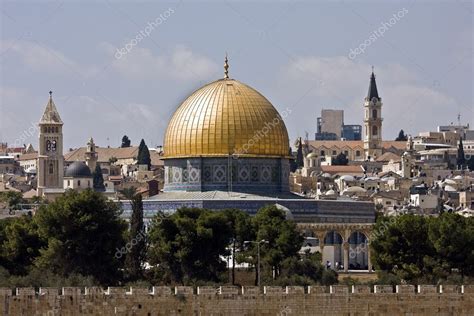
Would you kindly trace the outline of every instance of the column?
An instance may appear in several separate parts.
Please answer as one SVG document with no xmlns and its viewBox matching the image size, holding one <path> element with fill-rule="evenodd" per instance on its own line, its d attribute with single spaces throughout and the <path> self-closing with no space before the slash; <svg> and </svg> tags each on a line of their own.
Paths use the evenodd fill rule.
<svg viewBox="0 0 474 316">
<path fill-rule="evenodd" d="M 348 272 L 349 260 L 349 243 L 346 241 L 343 242 L 343 247 L 344 265 L 344 272 Z"/>
</svg>

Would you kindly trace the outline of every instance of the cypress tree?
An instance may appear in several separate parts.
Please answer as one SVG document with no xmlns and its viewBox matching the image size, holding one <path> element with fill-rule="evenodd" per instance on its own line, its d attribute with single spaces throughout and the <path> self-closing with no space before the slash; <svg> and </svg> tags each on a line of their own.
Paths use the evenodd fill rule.
<svg viewBox="0 0 474 316">
<path fill-rule="evenodd" d="M 301 137 L 299 138 L 298 147 L 296 161 L 298 168 L 302 168 L 304 166 L 303 155 L 302 141 Z"/>
<path fill-rule="evenodd" d="M 97 164 L 94 172 L 93 173 L 93 186 L 94 190 L 99 191 L 105 191 L 105 187 L 104 182 L 103 175 L 99 164 Z"/>
<path fill-rule="evenodd" d="M 130 237 L 126 248 L 130 250 L 126 253 L 125 263 L 125 267 L 128 279 L 133 281 L 139 279 L 142 275 L 143 261 L 144 263 L 146 252 L 146 243 L 145 228 L 143 218 L 143 207 L 142 196 L 139 194 L 134 194 L 132 201 L 132 215 L 130 221 Z"/>
<path fill-rule="evenodd" d="M 139 147 L 137 161 L 139 165 L 147 165 L 149 170 L 151 164 L 151 160 L 149 150 L 143 139 L 142 139 L 139 145 Z"/>
<path fill-rule="evenodd" d="M 457 152 L 457 164 L 459 169 L 463 169 L 466 163 L 466 162 L 463 145 L 462 140 L 462 138 L 460 138 L 460 139 Z"/>
</svg>

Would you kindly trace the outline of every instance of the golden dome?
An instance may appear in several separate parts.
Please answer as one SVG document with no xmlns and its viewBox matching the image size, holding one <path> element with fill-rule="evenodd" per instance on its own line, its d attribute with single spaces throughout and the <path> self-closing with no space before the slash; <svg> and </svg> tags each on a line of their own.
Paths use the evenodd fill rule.
<svg viewBox="0 0 474 316">
<path fill-rule="evenodd" d="M 211 157 L 227 156 L 235 154 L 240 157 L 276 157 L 289 156 L 289 143 L 288 134 L 284 123 L 278 112 L 266 98 L 254 89 L 236 80 L 230 79 L 221 79 L 208 84 L 191 94 L 176 111 L 172 117 L 166 131 L 164 143 L 165 158 L 206 156 Z"/>
</svg>

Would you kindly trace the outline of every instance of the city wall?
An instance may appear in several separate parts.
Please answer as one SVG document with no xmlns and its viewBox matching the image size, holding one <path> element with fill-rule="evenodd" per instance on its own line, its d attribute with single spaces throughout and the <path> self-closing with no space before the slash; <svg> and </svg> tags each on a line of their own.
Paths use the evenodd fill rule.
<svg viewBox="0 0 474 316">
<path fill-rule="evenodd" d="M 340 285 L 328 287 L 322 286 L 300 287 L 296 286 L 286 287 L 234 287 L 230 286 L 216 287 L 155 287 L 151 289 L 143 288 L 109 288 L 105 291 L 101 288 L 40 288 L 38 292 L 33 288 L 20 288 L 13 290 L 6 288 L 0 288 L 0 314 L 5 315 L 176 315 L 329 315 L 474 315 L 474 285 L 464 286 L 442 286 L 422 285 L 418 286 L 404 285 L 395 287 L 389 286 L 355 286 L 349 287 Z"/>
</svg>

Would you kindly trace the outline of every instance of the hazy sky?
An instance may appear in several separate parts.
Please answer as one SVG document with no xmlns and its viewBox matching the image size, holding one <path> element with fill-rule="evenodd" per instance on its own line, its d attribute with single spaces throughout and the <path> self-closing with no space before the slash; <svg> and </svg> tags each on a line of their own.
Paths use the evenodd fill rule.
<svg viewBox="0 0 474 316">
<path fill-rule="evenodd" d="M 161 145 L 169 118 L 186 96 L 205 83 L 222 77 L 225 51 L 229 54 L 230 76 L 252 86 L 268 98 L 278 110 L 293 109 L 285 121 L 292 140 L 308 132 L 311 140 L 316 129 L 316 119 L 322 108 L 344 109 L 346 124 L 363 124 L 363 99 L 367 93 L 371 65 L 375 67 L 379 92 L 383 102 L 383 139 L 394 139 L 401 128 L 411 134 L 434 129 L 438 126 L 455 122 L 460 112 L 462 123 L 474 124 L 473 101 L 473 5 L 471 1 L 179 1 L 172 2 L 113 1 L 1 1 L 1 30 L 0 141 L 31 143 L 37 148 L 37 132 L 30 136 L 48 100 L 48 91 L 53 90 L 53 97 L 64 122 L 64 148 L 83 146 L 92 135 L 99 146 L 119 146 L 122 135 L 127 134 L 135 145 L 144 137 L 149 146 Z"/>
</svg>

